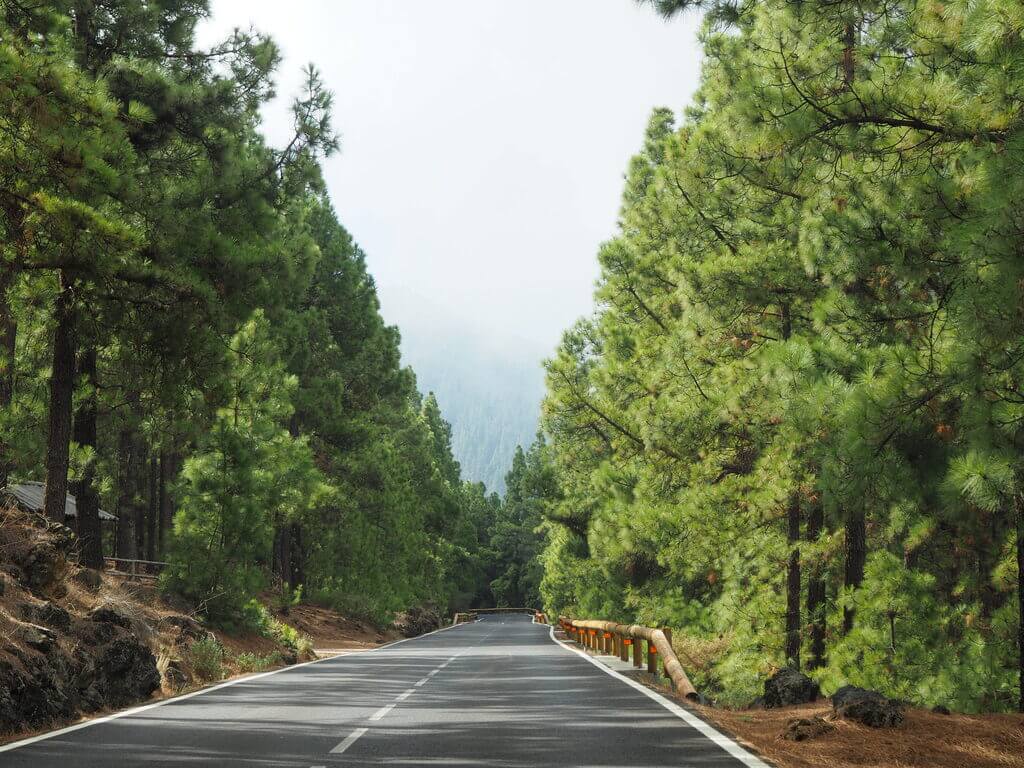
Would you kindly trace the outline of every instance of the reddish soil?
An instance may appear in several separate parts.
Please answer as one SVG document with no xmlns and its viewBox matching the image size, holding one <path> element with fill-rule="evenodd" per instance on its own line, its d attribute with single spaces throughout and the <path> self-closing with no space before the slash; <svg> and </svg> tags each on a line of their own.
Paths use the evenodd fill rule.
<svg viewBox="0 0 1024 768">
<path fill-rule="evenodd" d="M 831 720 L 832 708 L 827 702 L 772 710 L 732 711 L 689 705 L 695 713 L 754 749 L 760 755 L 781 768 L 959 768 L 1003 768 L 1024 766 L 1024 715 L 996 714 L 974 715 L 939 715 L 926 710 L 910 709 L 900 727 L 889 729 L 876 729 L 841 719 Z M 801 742 L 785 740 L 780 735 L 789 719 L 812 716 L 825 717 L 836 728 L 833 732 Z"/>
</svg>

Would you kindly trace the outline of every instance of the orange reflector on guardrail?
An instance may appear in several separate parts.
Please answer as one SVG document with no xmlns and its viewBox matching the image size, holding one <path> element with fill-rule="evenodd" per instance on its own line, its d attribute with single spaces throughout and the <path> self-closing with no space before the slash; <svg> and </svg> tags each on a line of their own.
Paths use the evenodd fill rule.
<svg viewBox="0 0 1024 768">
<path fill-rule="evenodd" d="M 591 636 L 595 636 L 597 634 L 597 630 L 596 629 L 592 629 L 588 632 Z"/>
<path fill-rule="evenodd" d="M 657 649 L 655 645 L 653 643 L 649 643 L 648 650 L 649 654 L 657 654 Z"/>
<path fill-rule="evenodd" d="M 610 632 L 606 632 L 603 634 L 603 638 L 607 639 L 612 637 L 611 633 Z"/>
<path fill-rule="evenodd" d="M 632 645 L 633 643 L 632 639 L 627 638 L 623 640 L 623 643 L 626 645 Z"/>
</svg>

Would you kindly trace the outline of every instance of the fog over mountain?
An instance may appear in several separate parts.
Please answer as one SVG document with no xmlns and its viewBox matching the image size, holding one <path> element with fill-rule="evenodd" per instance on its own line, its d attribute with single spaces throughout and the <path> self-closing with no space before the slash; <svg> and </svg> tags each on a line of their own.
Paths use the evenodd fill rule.
<svg viewBox="0 0 1024 768">
<path fill-rule="evenodd" d="M 498 342 L 471 329 L 433 317 L 401 327 L 403 362 L 415 368 L 420 392 L 434 392 L 446 420 L 452 425 L 454 454 L 460 463 L 463 479 L 485 482 L 488 490 L 504 494 L 506 473 L 517 445 L 529 446 L 537 432 L 544 373 L 540 362 L 554 352 L 541 342 L 514 339 Z"/>
</svg>

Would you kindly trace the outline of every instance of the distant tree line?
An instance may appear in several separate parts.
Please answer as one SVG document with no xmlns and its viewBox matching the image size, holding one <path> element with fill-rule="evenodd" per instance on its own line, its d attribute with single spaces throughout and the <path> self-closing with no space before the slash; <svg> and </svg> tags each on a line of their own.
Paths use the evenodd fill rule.
<svg viewBox="0 0 1024 768">
<path fill-rule="evenodd" d="M 601 247 L 596 312 L 570 329 L 548 367 L 544 425 L 552 443 L 541 450 L 555 476 L 543 505 L 547 535 L 541 592 L 550 611 L 671 626 L 703 688 L 727 700 L 750 701 L 770 669 L 787 664 L 810 670 L 828 692 L 849 681 L 918 703 L 981 711 L 1024 707 L 1024 209 L 1024 8 L 1017 0 L 913 2 L 750 0 L 696 3 L 666 0 L 655 3 L 666 15 L 697 4 L 707 11 L 701 37 L 705 55 L 700 90 L 679 124 L 668 109 L 653 112 L 642 150 L 629 165 L 617 236 Z"/>
<path fill-rule="evenodd" d="M 419 602 L 460 608 L 489 597 L 482 558 L 496 501 L 478 485 L 463 484 L 437 401 L 418 394 L 413 373 L 400 365 L 398 330 L 384 323 L 363 254 L 337 220 L 325 194 L 319 161 L 339 148 L 331 123 L 331 96 L 312 67 L 292 107 L 293 131 L 283 148 L 271 147 L 260 134 L 260 109 L 271 98 L 280 52 L 266 35 L 240 30 L 208 50 L 197 47 L 194 30 L 209 11 L 203 0 L 0 0 L 0 487 L 13 480 L 44 480 L 47 516 L 63 522 L 65 493 L 77 496 L 81 558 L 89 567 L 102 567 L 104 553 L 129 559 L 170 560 L 163 586 L 192 600 L 208 617 L 225 623 L 245 620 L 255 594 L 273 585 L 376 618 Z M 99 507 L 118 515 L 113 532 L 100 529 Z"/>
</svg>

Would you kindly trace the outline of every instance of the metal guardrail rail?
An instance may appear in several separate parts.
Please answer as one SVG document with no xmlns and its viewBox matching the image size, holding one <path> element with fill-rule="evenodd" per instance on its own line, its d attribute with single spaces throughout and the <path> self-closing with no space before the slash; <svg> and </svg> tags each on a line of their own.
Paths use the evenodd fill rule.
<svg viewBox="0 0 1024 768">
<path fill-rule="evenodd" d="M 634 668 L 642 669 L 645 665 L 648 672 L 656 677 L 659 673 L 658 658 L 661 658 L 663 672 L 670 680 L 676 692 L 688 699 L 699 700 L 699 695 L 680 664 L 671 643 L 671 628 L 652 628 L 639 625 L 625 625 L 607 621 L 577 620 L 561 617 L 558 622 L 570 639 L 595 652 L 618 656 L 623 661 L 629 661 L 631 654 Z"/>
</svg>

